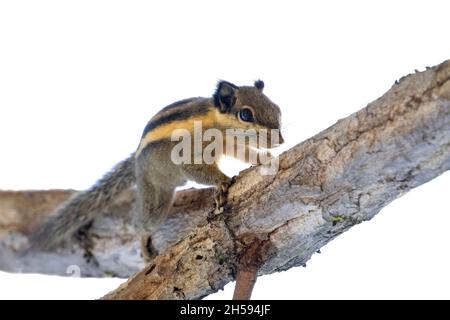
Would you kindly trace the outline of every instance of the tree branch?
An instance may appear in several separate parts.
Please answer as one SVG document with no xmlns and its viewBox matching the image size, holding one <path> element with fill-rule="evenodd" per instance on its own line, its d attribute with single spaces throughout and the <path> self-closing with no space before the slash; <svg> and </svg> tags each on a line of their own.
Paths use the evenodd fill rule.
<svg viewBox="0 0 450 320">
<path fill-rule="evenodd" d="M 393 200 L 410 190 L 436 177 L 450 168 L 450 61 L 404 78 L 384 95 L 359 111 L 281 155 L 279 173 L 274 176 L 262 176 L 256 167 L 242 173 L 229 191 L 227 211 L 207 221 L 206 216 L 213 210 L 212 189 L 190 190 L 179 193 L 170 218 L 158 232 L 154 243 L 162 252 L 151 265 L 145 267 L 117 289 L 103 297 L 107 299 L 198 299 L 214 292 L 236 278 L 236 268 L 250 248 L 258 248 L 252 251 L 252 261 L 258 261 L 259 274 L 269 274 L 303 264 L 321 247 L 354 225 L 371 218 Z M 89 230 L 88 238 L 92 240 L 92 255 L 84 256 L 76 241 L 70 239 L 55 253 L 33 252 L 23 257 L 16 253 L 26 244 L 30 228 L 41 221 L 51 208 L 68 196 L 70 192 L 0 192 L 0 269 L 11 271 L 54 273 L 63 274 L 69 264 L 79 265 L 83 276 L 113 275 L 127 277 L 143 267 L 136 238 L 130 223 L 133 192 L 129 193 L 118 199 L 112 208 L 98 217 Z"/>
</svg>

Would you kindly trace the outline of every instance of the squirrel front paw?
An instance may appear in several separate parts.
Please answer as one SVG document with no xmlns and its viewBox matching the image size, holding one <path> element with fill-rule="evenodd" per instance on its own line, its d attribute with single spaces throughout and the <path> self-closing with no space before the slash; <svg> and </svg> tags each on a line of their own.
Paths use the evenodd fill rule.
<svg viewBox="0 0 450 320">
<path fill-rule="evenodd" d="M 214 213 L 216 214 L 220 214 L 224 211 L 224 207 L 227 201 L 228 191 L 229 187 L 236 181 L 236 176 L 234 176 L 228 180 L 224 182 L 223 182 L 216 187 L 215 196 L 215 209 Z"/>
</svg>

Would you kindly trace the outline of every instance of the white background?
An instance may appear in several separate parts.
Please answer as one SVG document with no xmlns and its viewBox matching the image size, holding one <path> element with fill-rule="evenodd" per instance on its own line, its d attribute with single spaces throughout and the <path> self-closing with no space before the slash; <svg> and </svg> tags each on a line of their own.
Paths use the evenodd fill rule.
<svg viewBox="0 0 450 320">
<path fill-rule="evenodd" d="M 342 118 L 358 110 L 388 90 L 396 79 L 417 69 L 422 70 L 450 58 L 450 5 L 445 1 L 379 1 L 368 3 L 361 1 L 317 1 L 306 4 L 299 1 L 154 1 L 0 1 L 0 189 L 87 188 L 116 163 L 135 150 L 144 127 L 149 118 L 165 105 L 186 97 L 211 95 L 217 79 L 225 79 L 243 85 L 261 77 L 266 83 L 265 93 L 282 107 L 286 148 L 315 134 Z M 257 282 L 253 298 L 293 299 L 314 298 L 450 298 L 449 203 L 450 174 L 447 173 L 392 203 L 370 222 L 359 225 L 324 247 L 321 255 L 314 255 L 307 267 L 262 277 Z M 0 272 L 0 298 L 97 298 L 121 283 L 121 279 L 79 279 L 33 275 L 17 275 Z M 229 299 L 232 294 L 233 284 L 228 284 L 224 291 L 210 297 Z"/>
</svg>

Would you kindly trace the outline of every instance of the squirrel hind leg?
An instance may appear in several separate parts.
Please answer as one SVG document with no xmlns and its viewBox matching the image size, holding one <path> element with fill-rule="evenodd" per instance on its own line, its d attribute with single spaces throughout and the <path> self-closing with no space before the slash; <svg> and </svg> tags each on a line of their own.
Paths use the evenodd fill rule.
<svg viewBox="0 0 450 320">
<path fill-rule="evenodd" d="M 144 260 L 146 264 L 150 263 L 158 254 L 157 250 L 153 245 L 151 236 L 147 235 L 142 235 L 141 238 L 141 253 Z"/>
</svg>

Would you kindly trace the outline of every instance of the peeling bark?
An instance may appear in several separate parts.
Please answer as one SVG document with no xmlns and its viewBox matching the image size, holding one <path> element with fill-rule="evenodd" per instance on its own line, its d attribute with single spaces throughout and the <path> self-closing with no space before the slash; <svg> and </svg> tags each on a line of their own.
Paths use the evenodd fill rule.
<svg viewBox="0 0 450 320">
<path fill-rule="evenodd" d="M 134 193 L 125 194 L 106 212 L 100 213 L 87 233 L 93 244 L 91 256 L 84 256 L 76 240 L 70 239 L 55 252 L 49 253 L 32 252 L 25 256 L 17 253 L 27 244 L 27 235 L 31 227 L 42 221 L 52 208 L 65 199 L 71 192 L 67 191 L 29 192 L 0 192 L 0 269 L 15 272 L 34 272 L 64 274 L 68 265 L 79 265 L 83 276 L 110 276 L 128 277 L 135 273 L 126 283 L 103 298 L 110 299 L 198 299 L 214 292 L 236 278 L 236 270 L 248 248 L 257 244 L 260 267 L 259 274 L 268 274 L 304 264 L 321 247 L 356 224 L 370 219 L 392 201 L 410 190 L 436 177 L 450 168 L 450 61 L 435 67 L 405 77 L 381 97 L 362 109 L 281 155 L 279 171 L 276 176 L 263 176 L 256 167 L 242 172 L 229 191 L 227 211 L 210 219 L 205 218 L 213 211 L 212 189 L 183 191 L 179 193 L 169 219 L 158 232 L 154 243 L 161 252 L 152 264 L 144 267 L 139 254 L 138 242 L 130 221 Z"/>
</svg>

